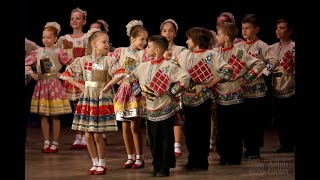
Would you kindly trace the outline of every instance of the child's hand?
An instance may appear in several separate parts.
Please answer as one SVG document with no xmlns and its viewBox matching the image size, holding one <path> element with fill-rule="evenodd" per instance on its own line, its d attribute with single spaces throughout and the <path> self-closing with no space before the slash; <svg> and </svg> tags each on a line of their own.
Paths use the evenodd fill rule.
<svg viewBox="0 0 320 180">
<path fill-rule="evenodd" d="M 155 95 L 153 90 L 144 85 L 142 85 L 141 88 L 144 96 L 148 99 L 153 101 L 156 97 L 156 95 Z"/>
<path fill-rule="evenodd" d="M 109 91 L 107 90 L 111 89 L 111 85 L 110 87 L 108 84 L 106 85 L 105 86 L 102 90 L 104 92 Z"/>
<path fill-rule="evenodd" d="M 65 49 L 69 49 L 73 48 L 73 43 L 65 39 L 63 41 L 63 48 Z"/>
<path fill-rule="evenodd" d="M 33 79 L 37 81 L 39 77 L 37 73 L 34 73 L 31 69 L 27 71 L 27 75 L 28 73 Z"/>
<path fill-rule="evenodd" d="M 172 56 L 172 51 L 168 50 L 166 50 L 163 55 L 166 60 L 170 60 Z"/>
</svg>

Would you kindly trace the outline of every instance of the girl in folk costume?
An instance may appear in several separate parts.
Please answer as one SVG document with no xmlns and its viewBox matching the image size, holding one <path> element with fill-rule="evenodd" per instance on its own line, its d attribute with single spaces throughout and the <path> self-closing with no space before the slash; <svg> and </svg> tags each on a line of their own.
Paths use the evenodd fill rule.
<svg viewBox="0 0 320 180">
<path fill-rule="evenodd" d="M 95 28 L 97 28 L 104 32 L 106 32 L 108 35 L 109 29 L 109 25 L 102 19 L 100 19 L 90 24 L 90 29 Z M 114 47 L 112 47 L 110 41 L 109 44 L 109 51 L 106 51 L 105 54 L 102 55 L 107 55 L 111 50 L 111 52 L 114 51 Z M 105 143 L 107 143 L 107 136 L 104 132 L 102 135 L 104 139 Z"/>
<path fill-rule="evenodd" d="M 115 119 L 113 103 L 114 91 L 110 89 L 106 91 L 102 91 L 105 85 L 112 79 L 111 77 L 114 73 L 111 67 L 111 63 L 115 61 L 112 57 L 103 55 L 110 50 L 108 50 L 109 36 L 104 32 L 99 29 L 94 28 L 88 31 L 88 55 L 75 59 L 72 64 L 67 67 L 65 72 L 62 74 L 61 78 L 78 87 L 83 91 L 80 96 L 76 108 L 72 125 L 72 130 L 84 131 L 87 143 L 87 148 L 93 163 L 92 167 L 87 173 L 91 175 L 99 175 L 106 174 L 105 147 L 105 143 L 103 139 L 102 134 L 107 131 L 118 131 L 117 124 Z M 85 81 L 85 86 L 72 78 L 78 76 L 82 76 Z"/>
<path fill-rule="evenodd" d="M 243 122 L 244 122 L 244 145 L 246 149 L 244 157 L 249 159 L 256 158 L 260 158 L 260 147 L 263 147 L 264 131 L 264 125 L 267 121 L 272 119 L 271 113 L 271 93 L 269 101 L 269 93 L 267 93 L 267 89 L 271 92 L 271 81 L 263 79 L 268 76 L 271 72 L 279 63 L 278 58 L 272 49 L 264 42 L 256 37 L 260 30 L 259 21 L 255 14 L 247 14 L 242 20 L 242 33 L 243 37 L 247 41 L 238 42 L 235 46 L 243 49 L 250 55 L 260 59 L 265 63 L 265 67 L 263 71 L 254 80 L 249 83 L 243 80 L 241 85 L 244 89 L 243 97 L 245 98 L 244 108 L 249 111 L 251 115 L 246 117 Z M 270 85 L 268 83 L 269 81 Z"/>
<path fill-rule="evenodd" d="M 272 73 L 272 83 L 275 115 L 275 119 L 277 124 L 280 143 L 281 147 L 275 151 L 279 153 L 286 152 L 294 152 L 296 133 L 296 126 L 295 117 L 296 107 L 295 84 L 295 43 L 290 37 L 292 34 L 292 29 L 287 19 L 279 19 L 276 24 L 276 35 L 279 40 L 280 41 L 270 46 L 275 52 L 280 61 L 279 65 Z"/>
<path fill-rule="evenodd" d="M 72 10 L 70 20 L 70 25 L 73 29 L 73 33 L 71 34 L 67 34 L 63 36 L 60 37 L 57 43 L 57 46 L 66 49 L 69 55 L 75 59 L 75 58 L 84 56 L 86 51 L 87 43 L 87 37 L 85 33 L 83 31 L 83 27 L 86 23 L 87 16 L 87 12 L 79 8 L 77 8 Z M 66 89 L 66 93 L 68 94 L 70 102 L 71 100 L 72 104 L 74 109 L 76 105 L 81 93 L 81 90 L 77 87 L 65 81 L 63 81 L 63 85 Z M 75 140 L 71 147 L 71 148 L 76 149 L 86 149 L 86 137 L 81 135 L 81 131 L 76 131 Z M 79 77 L 74 77 L 75 80 L 79 82 L 84 83 L 82 76 L 77 76 Z"/>
<path fill-rule="evenodd" d="M 207 29 L 202 27 L 193 27 L 186 31 L 188 49 L 180 53 L 177 60 L 182 69 L 189 73 L 191 80 L 190 85 L 182 95 L 182 100 L 185 119 L 185 136 L 187 148 L 189 153 L 188 157 L 188 161 L 185 168 L 189 170 L 195 169 L 208 170 L 209 163 L 208 162 L 211 126 L 211 107 L 213 96 L 212 88 L 214 89 L 215 84 L 221 81 L 226 81 L 231 78 L 232 71 L 231 66 L 224 61 L 221 55 L 212 50 L 208 50 L 208 49 L 213 37 L 211 32 Z"/>
<path fill-rule="evenodd" d="M 218 27 L 217 36 L 217 41 L 219 48 L 214 49 L 222 55 L 225 61 L 232 66 L 233 72 L 230 80 L 217 83 L 216 88 L 216 96 L 215 98 L 216 102 L 217 128 L 216 147 L 217 151 L 220 156 L 220 160 L 219 165 L 240 165 L 242 158 L 242 133 L 243 129 L 241 125 L 243 124 L 242 121 L 246 117 L 243 107 L 244 98 L 243 97 L 243 90 L 240 82 L 245 81 L 248 83 L 252 82 L 262 71 L 265 66 L 262 60 L 256 58 L 250 55 L 244 50 L 234 46 L 233 43 L 238 34 L 238 27 L 233 23 L 225 22 Z"/>
<path fill-rule="evenodd" d="M 178 28 L 178 24 L 172 19 L 167 19 L 161 24 L 160 29 L 161 35 L 166 37 L 169 43 L 168 49 L 169 51 L 168 56 L 175 57 L 187 48 L 183 46 L 178 46 L 174 44 L 174 39 L 177 35 Z M 183 124 L 182 110 L 181 93 L 179 93 L 176 98 L 177 103 L 180 105 L 180 110 L 176 113 L 175 117 L 174 134 L 175 139 L 174 144 L 174 148 L 176 158 L 177 157 L 182 156 L 181 145 L 182 133 L 182 122 Z M 174 63 L 176 62 L 171 62 Z"/>
<path fill-rule="evenodd" d="M 143 21 L 133 20 L 126 25 L 127 30 L 127 34 L 130 38 L 130 47 L 122 47 L 116 48 L 114 52 L 110 53 L 111 56 L 117 59 L 117 70 L 112 80 L 105 88 L 106 91 L 118 82 L 120 85 L 115 95 L 114 102 L 114 106 L 116 118 L 118 121 L 122 121 L 122 127 L 124 142 L 128 158 L 127 162 L 124 163 L 123 168 L 140 168 L 144 167 L 143 152 L 142 145 L 143 147 L 143 139 L 141 128 L 141 116 L 144 116 L 145 101 L 143 96 L 139 97 L 135 97 L 132 92 L 131 87 L 134 82 L 129 75 L 141 62 L 148 60 L 144 50 L 147 42 L 148 35 L 147 31 L 143 26 Z"/>
<path fill-rule="evenodd" d="M 30 76 L 37 81 L 32 98 L 30 112 L 41 115 L 41 123 L 42 133 L 45 141 L 42 150 L 45 153 L 53 153 L 58 152 L 59 143 L 58 143 L 60 132 L 60 122 L 59 115 L 71 113 L 72 111 L 68 98 L 62 85 L 59 79 L 60 74 L 59 72 L 63 65 L 65 65 L 73 59 L 68 56 L 67 52 L 63 49 L 55 47 L 55 43 L 58 39 L 58 35 L 61 29 L 59 24 L 55 22 L 48 22 L 45 26 L 43 31 L 42 40 L 45 47 L 41 47 L 31 52 L 25 60 L 26 69 Z M 51 144 L 49 140 L 50 132 L 50 127 L 48 119 L 48 115 L 52 117 L 53 140 Z M 37 73 L 34 73 L 30 66 L 36 64 Z"/>
<path fill-rule="evenodd" d="M 169 176 L 170 173 L 169 169 L 175 167 L 175 158 L 173 146 L 174 138 L 173 125 L 174 127 L 174 117 L 176 113 L 180 108 L 175 99 L 176 95 L 189 85 L 190 77 L 187 73 L 178 66 L 166 61 L 163 56 L 164 52 L 168 49 L 168 41 L 164 36 L 159 35 L 149 36 L 146 52 L 148 56 L 153 57 L 153 60 L 141 63 L 133 72 L 132 75 L 140 84 L 132 88 L 135 93 L 137 89 L 141 89 L 146 98 L 146 105 L 147 127 L 150 143 L 150 147 L 153 159 L 152 163 L 154 167 L 152 174 L 154 176 Z M 140 86 L 142 88 L 135 88 Z"/>
</svg>

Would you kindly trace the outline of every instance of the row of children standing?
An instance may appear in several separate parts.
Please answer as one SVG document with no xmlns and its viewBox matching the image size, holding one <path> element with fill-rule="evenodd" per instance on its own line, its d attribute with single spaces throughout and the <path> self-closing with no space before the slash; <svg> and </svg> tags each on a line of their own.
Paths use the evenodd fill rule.
<svg viewBox="0 0 320 180">
<path fill-rule="evenodd" d="M 109 36 L 96 28 L 85 34 L 88 41 L 88 49 L 84 51 L 88 55 L 75 57 L 68 57 L 68 53 L 65 54 L 65 63 L 69 62 L 74 59 L 62 76 L 58 73 L 59 68 L 55 69 L 55 73 L 48 79 L 62 78 L 82 91 L 75 112 L 72 129 L 85 131 L 87 147 L 93 163 L 92 167 L 87 173 L 92 174 L 106 174 L 106 169 L 104 143 L 102 136 L 104 131 L 117 131 L 115 119 L 122 121 L 123 135 L 128 157 L 128 161 L 124 164 L 125 168 L 140 168 L 144 166 L 142 147 L 141 117 L 146 116 L 154 169 L 152 176 L 166 176 L 170 175 L 169 168 L 175 167 L 174 149 L 181 153 L 178 137 L 174 145 L 173 116 L 178 119 L 179 115 L 174 116 L 179 110 L 179 99 L 182 104 L 185 120 L 185 137 L 189 154 L 186 169 L 208 169 L 208 161 L 210 132 L 211 106 L 213 97 L 215 96 L 217 105 L 217 149 L 220 156 L 220 164 L 241 164 L 242 148 L 241 128 L 234 125 L 240 123 L 241 115 L 244 111 L 243 106 L 242 86 L 248 87 L 248 83 L 253 83 L 263 70 L 264 62 L 242 49 L 233 46 L 233 41 L 237 35 L 237 27 L 232 23 L 225 23 L 218 28 L 217 42 L 221 48 L 207 50 L 213 37 L 210 31 L 204 28 L 192 28 L 186 31 L 188 50 L 179 49 L 177 54 L 173 54 L 175 45 L 169 37 L 177 31 L 178 27 L 174 20 L 169 19 L 161 25 L 161 32 L 166 38 L 159 36 L 150 36 L 146 51 L 143 50 L 147 43 L 148 34 L 141 21 L 130 21 L 127 26 L 127 34 L 130 38 L 130 46 L 125 48 L 118 48 L 107 56 L 105 56 L 109 49 Z M 53 74 L 45 70 L 55 66 L 46 65 L 44 58 L 39 58 L 40 68 L 37 74 Z M 58 145 L 57 140 L 50 145 L 46 139 L 44 148 L 57 151 Z M 199 112 L 203 117 L 200 124 L 192 111 Z M 113 99 L 113 87 L 116 83 L 121 84 Z M 65 97 L 60 97 L 66 106 L 64 113 L 70 112 Z M 45 27 L 54 27 L 59 30 L 60 28 L 56 23 L 50 24 Z M 159 134 L 164 133 L 166 138 L 159 140 Z M 175 30 L 165 29 L 169 23 Z M 163 54 L 173 63 L 166 63 Z M 81 9 L 77 9 L 81 14 L 87 16 Z M 39 110 L 32 111 L 47 116 Z M 159 147 L 159 141 L 164 142 L 164 146 Z M 149 69 L 149 71 L 138 71 L 141 68 Z M 272 61 L 271 70 L 275 65 L 276 61 Z M 254 146 L 248 142 L 248 147 Z M 142 94 L 138 92 L 140 86 Z M 64 90 L 58 91 L 64 94 Z M 202 71 L 197 71 L 199 67 Z M 176 73 L 172 74 L 173 69 Z"/>
</svg>

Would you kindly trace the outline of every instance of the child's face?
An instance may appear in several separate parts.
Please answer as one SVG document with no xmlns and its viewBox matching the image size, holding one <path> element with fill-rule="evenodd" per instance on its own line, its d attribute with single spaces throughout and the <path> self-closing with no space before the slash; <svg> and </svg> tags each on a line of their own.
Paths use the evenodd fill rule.
<svg viewBox="0 0 320 180">
<path fill-rule="evenodd" d="M 256 39 L 257 35 L 258 31 L 259 33 L 259 29 L 258 27 L 254 27 L 254 25 L 250 23 L 242 23 L 242 35 L 244 39 L 252 40 Z"/>
<path fill-rule="evenodd" d="M 109 36 L 107 34 L 103 33 L 104 34 L 101 34 L 97 37 L 95 41 L 93 41 L 94 45 L 94 46 L 99 54 L 101 54 L 106 55 L 109 51 Z"/>
<path fill-rule="evenodd" d="M 74 12 L 71 14 L 70 21 L 70 25 L 73 29 L 77 29 L 81 28 L 86 24 L 86 20 L 84 18 L 84 14 L 80 12 Z"/>
<path fill-rule="evenodd" d="M 136 48 L 141 50 L 144 49 L 147 44 L 148 33 L 145 31 L 141 31 L 143 32 L 140 32 L 138 36 L 134 38 L 132 36 L 131 39 L 131 45 L 132 45 Z"/>
<path fill-rule="evenodd" d="M 186 42 L 187 45 L 189 50 L 191 50 L 191 51 L 195 49 L 196 46 L 193 41 L 189 36 Z"/>
<path fill-rule="evenodd" d="M 146 54 L 151 57 L 155 57 L 156 53 L 156 49 L 157 49 L 154 44 L 153 42 L 148 42 L 148 44 L 146 48 Z"/>
<path fill-rule="evenodd" d="M 276 27 L 276 35 L 278 39 L 289 39 L 290 33 L 287 27 L 287 24 L 283 22 L 279 23 L 278 23 Z"/>
<path fill-rule="evenodd" d="M 45 47 L 50 47 L 54 46 L 54 45 L 57 40 L 57 36 L 55 36 L 53 32 L 48 30 L 44 30 L 43 32 L 42 39 L 42 43 L 43 43 Z"/>
<path fill-rule="evenodd" d="M 173 41 L 177 34 L 176 30 L 174 29 L 174 25 L 172 23 L 168 22 L 164 24 L 161 30 L 161 35 L 167 38 L 168 41 L 171 42 Z"/>
<path fill-rule="evenodd" d="M 226 42 L 226 36 L 223 32 L 222 29 L 218 28 L 217 33 L 216 40 L 217 38 L 217 45 L 223 47 L 225 42 Z"/>
</svg>

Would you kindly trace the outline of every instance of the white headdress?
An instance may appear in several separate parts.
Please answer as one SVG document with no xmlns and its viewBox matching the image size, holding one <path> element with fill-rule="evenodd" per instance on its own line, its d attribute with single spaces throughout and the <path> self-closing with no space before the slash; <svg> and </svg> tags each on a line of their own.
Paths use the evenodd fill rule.
<svg viewBox="0 0 320 180">
<path fill-rule="evenodd" d="M 218 16 L 227 16 L 231 21 L 231 23 L 235 23 L 235 18 L 233 14 L 229 12 L 223 12 Z"/>
<path fill-rule="evenodd" d="M 99 28 L 91 28 L 91 30 L 90 28 L 86 34 L 87 38 L 89 38 L 94 32 L 101 31 L 101 29 Z"/>
<path fill-rule="evenodd" d="M 106 21 L 102 20 L 104 19 L 100 19 L 96 21 L 99 22 L 102 24 L 103 24 L 104 27 L 106 32 L 109 32 L 109 26 Z"/>
<path fill-rule="evenodd" d="M 140 20 L 134 20 L 130 21 L 126 26 L 127 31 L 126 29 L 126 31 L 128 36 L 130 37 L 130 32 L 132 28 L 133 27 L 139 25 L 143 26 L 143 22 Z"/>
<path fill-rule="evenodd" d="M 47 22 L 44 28 L 51 26 L 57 29 L 57 34 L 59 34 L 61 30 L 61 29 L 60 25 L 56 22 Z"/>
<path fill-rule="evenodd" d="M 178 31 L 178 24 L 172 19 L 168 19 L 164 21 L 160 26 L 160 31 L 165 23 L 170 22 L 174 24 L 176 28 L 176 31 Z"/>
</svg>

